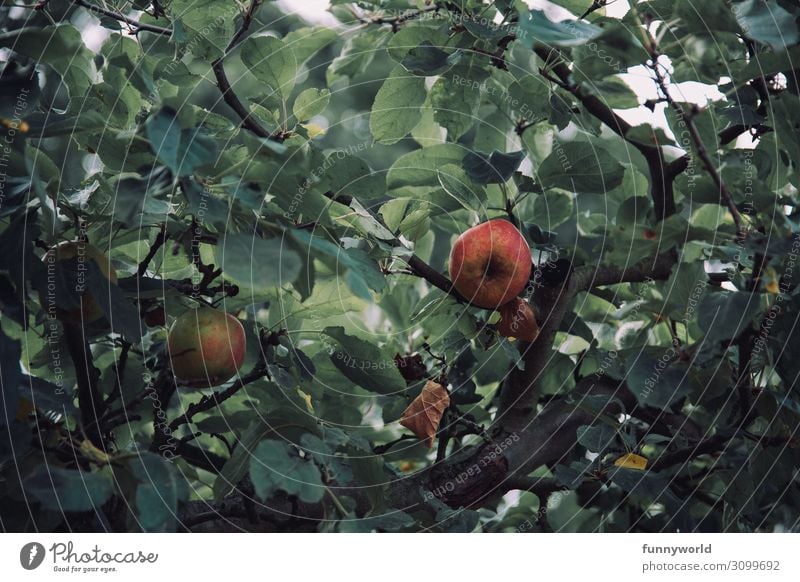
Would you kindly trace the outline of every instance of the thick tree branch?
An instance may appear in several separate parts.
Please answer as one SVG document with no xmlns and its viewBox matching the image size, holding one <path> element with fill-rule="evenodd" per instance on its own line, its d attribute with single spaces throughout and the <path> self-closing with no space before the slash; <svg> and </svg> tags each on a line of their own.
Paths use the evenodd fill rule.
<svg viewBox="0 0 800 582">
<path fill-rule="evenodd" d="M 667 279 L 676 260 L 675 252 L 669 251 L 635 264 L 618 266 L 614 265 L 587 265 L 576 268 L 572 275 L 575 281 L 574 285 L 576 291 L 586 291 L 598 287 L 623 283 L 642 282 L 653 280 Z"/>
<path fill-rule="evenodd" d="M 504 426 L 518 428 L 526 425 L 530 416 L 535 412 L 538 396 L 536 387 L 540 378 L 546 371 L 548 362 L 552 355 L 552 345 L 573 298 L 579 292 L 606 285 L 662 279 L 667 279 L 676 260 L 674 252 L 667 252 L 653 258 L 628 266 L 585 265 L 574 269 L 565 283 L 557 287 L 540 287 L 533 296 L 538 319 L 542 320 L 539 335 L 533 343 L 521 343 L 520 352 L 525 369 L 513 368 L 502 387 L 499 412 Z"/>
</svg>

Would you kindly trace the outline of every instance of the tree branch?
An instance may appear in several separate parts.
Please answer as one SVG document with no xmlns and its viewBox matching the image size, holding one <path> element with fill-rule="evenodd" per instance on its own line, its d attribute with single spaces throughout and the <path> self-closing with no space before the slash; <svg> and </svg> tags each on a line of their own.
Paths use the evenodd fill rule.
<svg viewBox="0 0 800 582">
<path fill-rule="evenodd" d="M 146 274 L 148 266 L 155 256 L 160 248 L 161 248 L 168 238 L 168 234 L 166 232 L 166 225 L 162 225 L 157 236 L 148 251 L 146 255 L 140 263 L 137 270 L 137 276 L 142 277 Z"/>
<path fill-rule="evenodd" d="M 653 280 L 667 279 L 671 275 L 671 270 L 677 259 L 674 252 L 669 251 L 635 264 L 619 266 L 613 265 L 587 265 L 576 268 L 573 274 L 575 281 L 575 291 L 586 291 L 598 287 L 623 283 L 642 282 Z"/>
<path fill-rule="evenodd" d="M 99 372 L 94 365 L 91 349 L 87 341 L 81 324 L 63 323 L 66 344 L 76 372 L 78 391 L 78 401 L 82 428 L 91 442 L 99 448 L 103 447 L 99 424 L 99 420 L 102 416 L 104 409 L 104 403 L 98 388 Z"/>
<path fill-rule="evenodd" d="M 413 275 L 424 279 L 432 285 L 450 295 L 459 302 L 468 305 L 473 305 L 457 291 L 450 280 L 444 275 L 432 267 L 416 255 L 412 254 L 404 259 Z M 324 195 L 331 200 L 350 207 L 354 210 L 359 210 L 353 206 L 356 201 L 352 196 L 348 195 L 338 194 L 328 191 Z M 384 228 L 388 229 L 379 216 L 366 209 L 372 218 L 378 224 Z M 395 246 L 401 248 L 405 248 L 401 241 L 396 238 L 390 242 Z"/>
<path fill-rule="evenodd" d="M 145 23 L 139 22 L 113 10 L 109 10 L 93 4 L 85 0 L 72 0 L 75 4 L 88 10 L 127 24 L 135 28 L 134 32 L 145 31 L 160 35 L 171 36 L 173 32 L 171 29 Z"/>
<path fill-rule="evenodd" d="M 259 137 L 283 143 L 285 137 L 281 132 L 273 133 L 267 130 L 241 101 L 234 91 L 224 69 L 223 62 L 225 58 L 239 43 L 249 28 L 261 0 L 252 0 L 242 15 L 242 20 L 239 27 L 226 48 L 222 56 L 211 63 L 212 69 L 219 89 L 225 102 L 236 114 L 240 119 L 244 127 Z"/>
<path fill-rule="evenodd" d="M 669 93 L 666 80 L 660 68 L 659 61 L 660 55 L 657 42 L 643 26 L 646 47 L 650 57 L 649 68 L 654 72 L 657 84 L 664 98 L 680 119 L 685 123 L 696 149 L 698 156 L 717 187 L 723 202 L 728 208 L 733 218 L 738 233 L 740 237 L 744 236 L 741 216 L 730 193 L 724 183 L 720 174 L 717 170 L 709 156 L 693 117 L 700 111 L 694 104 L 688 114 L 682 106 L 674 101 Z"/>
<path fill-rule="evenodd" d="M 210 395 L 203 396 L 199 401 L 189 405 L 184 413 L 172 421 L 169 426 L 170 431 L 174 432 L 181 426 L 185 424 L 190 424 L 196 414 L 210 410 L 217 407 L 225 401 L 233 396 L 245 386 L 266 376 L 267 374 L 267 368 L 265 362 L 257 363 L 251 371 L 244 375 L 239 377 L 231 386 L 219 392 L 215 392 Z"/>
<path fill-rule="evenodd" d="M 240 41 L 249 28 L 255 13 L 260 4 L 260 0 L 252 0 L 243 14 L 241 23 L 222 56 L 211 63 L 211 67 L 224 101 L 240 119 L 243 127 L 259 137 L 281 142 L 286 138 L 282 133 L 271 133 L 255 118 L 234 92 L 224 69 L 223 60 Z M 171 36 L 173 32 L 171 29 L 139 22 L 120 13 L 94 5 L 85 0 L 73 0 L 75 4 L 88 10 L 128 24 L 136 29 L 136 32 L 146 31 L 165 36 Z"/>
<path fill-rule="evenodd" d="M 562 60 L 559 52 L 542 46 L 535 46 L 534 51 L 545 63 L 544 69 L 555 74 L 561 85 L 580 101 L 587 111 L 606 125 L 640 152 L 646 159 L 650 175 L 651 196 L 657 216 L 662 220 L 675 213 L 676 209 L 674 201 L 672 178 L 667 172 L 667 164 L 664 159 L 662 150 L 659 145 L 649 145 L 628 139 L 627 134 L 631 129 L 631 125 L 619 116 L 599 98 L 582 90 L 580 86 L 573 84 L 571 80 L 571 71 L 568 65 Z"/>
<path fill-rule="evenodd" d="M 540 287 L 533 296 L 538 319 L 543 319 L 538 337 L 531 343 L 522 342 L 520 348 L 524 370 L 514 367 L 503 384 L 498 415 L 503 417 L 503 426 L 517 428 L 524 427 L 535 410 L 538 398 L 537 383 L 547 367 L 547 363 L 552 356 L 552 345 L 573 298 L 579 291 L 587 291 L 600 286 L 668 278 L 676 259 L 674 252 L 667 252 L 631 266 L 586 265 L 574 269 L 565 283 L 557 287 Z"/>
</svg>

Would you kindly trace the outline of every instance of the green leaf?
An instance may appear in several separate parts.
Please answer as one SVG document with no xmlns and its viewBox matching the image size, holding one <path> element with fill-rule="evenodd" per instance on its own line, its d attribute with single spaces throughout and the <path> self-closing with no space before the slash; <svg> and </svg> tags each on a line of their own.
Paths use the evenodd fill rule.
<svg viewBox="0 0 800 582">
<path fill-rule="evenodd" d="M 347 334 L 342 326 L 324 328 L 323 333 L 338 343 L 339 349 L 334 351 L 330 356 L 331 360 L 341 373 L 356 384 L 369 391 L 387 395 L 400 393 L 405 390 L 406 384 L 396 367 L 393 357 L 383 353 L 375 344 Z"/>
<path fill-rule="evenodd" d="M 481 184 L 501 184 L 507 181 L 515 172 L 525 157 L 525 153 L 521 151 L 508 153 L 503 153 L 495 150 L 490 155 L 479 152 L 468 152 L 462 162 L 462 167 L 472 181 Z"/>
<path fill-rule="evenodd" d="M 429 40 L 425 40 L 418 46 L 410 50 L 401 63 L 406 70 L 414 75 L 421 76 L 430 76 L 440 74 L 455 64 L 460 56 L 460 52 L 453 53 L 453 55 L 449 55 L 441 49 L 433 45 Z"/>
<path fill-rule="evenodd" d="M 327 106 L 330 100 L 330 91 L 326 89 L 309 88 L 301 92 L 295 100 L 293 107 L 293 112 L 296 118 L 300 121 L 305 121 L 323 112 Z"/>
<path fill-rule="evenodd" d="M 539 75 L 525 74 L 509 85 L 508 93 L 511 98 L 509 104 L 513 110 L 526 119 L 530 121 L 547 118 L 551 112 L 550 99 L 550 89 L 547 83 Z"/>
<path fill-rule="evenodd" d="M 147 134 L 152 150 L 165 165 L 177 176 L 183 176 L 191 174 L 196 167 L 213 161 L 216 156 L 216 143 L 209 137 L 204 135 L 199 128 L 181 129 L 176 111 L 168 107 L 164 107 L 146 121 Z"/>
<path fill-rule="evenodd" d="M 182 188 L 189 204 L 189 210 L 193 216 L 205 223 L 212 224 L 223 230 L 226 226 L 230 217 L 230 207 L 228 203 L 204 188 L 196 181 L 190 178 L 181 181 Z"/>
<path fill-rule="evenodd" d="M 789 71 L 796 67 L 796 63 L 800 62 L 800 46 L 796 46 L 787 50 L 779 52 L 774 52 L 768 51 L 757 53 L 753 56 L 751 60 L 734 75 L 734 80 L 737 85 L 742 85 L 747 81 L 762 76 L 766 76 L 780 72 Z"/>
<path fill-rule="evenodd" d="M 99 512 L 101 507 L 109 498 L 113 491 L 113 484 L 109 475 L 103 471 L 87 472 L 65 469 L 44 464 L 38 466 L 30 476 L 25 479 L 24 486 L 26 493 L 41 503 L 44 508 L 59 512 L 77 512 L 94 510 Z"/>
<path fill-rule="evenodd" d="M 673 145 L 673 140 L 668 137 L 662 128 L 652 126 L 648 124 L 640 124 L 629 129 L 625 134 L 625 138 L 630 141 L 648 146 L 657 145 Z"/>
<path fill-rule="evenodd" d="M 146 451 L 139 453 L 138 457 L 129 462 L 130 469 L 138 481 L 135 498 L 137 522 L 145 532 L 171 532 L 175 530 L 179 502 L 185 500 L 188 492 L 184 478 L 179 475 L 174 465 L 163 457 Z"/>
<path fill-rule="evenodd" d="M 682 19 L 682 23 L 690 32 L 702 35 L 709 35 L 713 33 L 727 32 L 740 33 L 739 27 L 728 3 L 715 1 L 705 2 L 698 2 L 694 0 L 677 0 L 674 7 L 676 16 Z"/>
<path fill-rule="evenodd" d="M 553 229 L 566 221 L 572 216 L 574 208 L 574 204 L 571 196 L 565 192 L 555 191 L 552 191 L 539 195 L 535 198 L 532 219 L 538 224 L 543 226 L 549 230 Z"/>
<path fill-rule="evenodd" d="M 293 282 L 299 274 L 302 262 L 298 253 L 283 243 L 282 237 L 263 239 L 256 235 L 237 234 L 232 233 L 226 235 L 214 250 L 215 261 L 223 270 L 224 275 L 245 286 L 254 289 L 267 289 Z"/>
<path fill-rule="evenodd" d="M 615 188 L 621 184 L 624 176 L 624 167 L 606 150 L 587 142 L 568 142 L 555 145 L 552 153 L 543 161 L 538 170 L 538 177 L 545 188 L 551 188 L 556 187 L 575 192 L 586 193 L 605 193 Z"/>
<path fill-rule="evenodd" d="M 464 148 L 453 144 L 438 144 L 413 151 L 398 158 L 391 167 L 386 175 L 387 188 L 391 190 L 405 186 L 439 186 L 439 180 L 437 170 L 447 164 L 454 164 L 460 167 L 464 154 Z"/>
<path fill-rule="evenodd" d="M 374 27 L 350 37 L 345 43 L 339 55 L 332 62 L 326 73 L 326 80 L 330 86 L 339 79 L 343 77 L 352 78 L 365 71 L 372 62 L 377 52 L 376 48 L 382 46 L 392 35 L 391 31 L 381 27 Z M 402 30 L 406 30 L 405 26 Z"/>
<path fill-rule="evenodd" d="M 481 91 L 489 75 L 482 67 L 474 55 L 469 57 L 464 57 L 461 62 L 446 75 L 441 76 L 432 87 L 430 93 L 430 104 L 432 108 L 435 122 L 447 130 L 447 139 L 452 142 L 456 141 L 466 133 L 478 120 L 477 114 L 481 99 Z"/>
<path fill-rule="evenodd" d="M 454 200 L 468 210 L 481 211 L 486 196 L 486 192 L 482 186 L 474 184 L 468 177 L 463 169 L 449 163 L 437 171 L 439 182 L 443 190 Z"/>
<path fill-rule="evenodd" d="M 142 324 L 138 310 L 118 286 L 106 278 L 102 273 L 96 262 L 91 261 L 84 265 L 86 272 L 86 284 L 88 288 L 93 290 L 92 296 L 102 310 L 111 327 L 112 331 L 121 335 L 128 341 L 134 344 L 140 343 L 142 336 Z"/>
<path fill-rule="evenodd" d="M 608 77 L 602 80 L 595 81 L 592 87 L 592 93 L 596 94 L 608 107 L 615 109 L 625 109 L 639 107 L 639 99 L 635 92 L 621 79 L 617 77 Z"/>
<path fill-rule="evenodd" d="M 25 110 L 22 116 L 26 121 L 29 119 L 28 110 L 32 113 L 38 102 L 40 94 L 40 88 L 33 69 L 23 71 L 18 68 L 12 71 L 4 72 L 0 77 L 0 118 L 13 119 L 21 113 L 19 109 L 19 100 L 25 101 Z M 48 119 L 48 125 L 53 122 Z M 32 124 L 28 122 L 33 130 Z"/>
<path fill-rule="evenodd" d="M 263 500 L 270 498 L 276 491 L 281 490 L 291 495 L 296 495 L 302 501 L 308 503 L 316 503 L 322 499 L 325 489 L 322 483 L 319 469 L 311 462 L 300 457 L 295 449 L 284 442 L 267 439 L 259 443 L 250 459 L 250 468 L 249 472 L 256 494 Z"/>
<path fill-rule="evenodd" d="M 712 344 L 735 338 L 747 327 L 751 325 L 754 318 L 762 309 L 760 295 L 747 292 L 718 292 L 707 294 L 700 304 L 698 322 L 705 333 L 704 340 Z"/>
<path fill-rule="evenodd" d="M 646 348 L 630 354 L 625 361 L 627 370 L 626 381 L 630 390 L 635 396 L 640 405 L 661 409 L 668 409 L 672 404 L 688 393 L 691 387 L 686 374 L 686 366 L 674 360 L 677 355 L 674 349 L 652 348 Z"/>
<path fill-rule="evenodd" d="M 320 188 L 338 194 L 350 195 L 359 200 L 369 200 L 385 196 L 385 178 L 380 174 L 373 171 L 364 159 L 343 150 L 332 152 L 323 162 L 322 167 L 327 169 L 321 179 Z"/>
<path fill-rule="evenodd" d="M 330 478 L 340 484 L 352 482 L 353 476 L 348 460 L 343 456 L 335 455 L 333 448 L 327 442 L 313 434 L 308 433 L 301 435 L 301 445 L 308 454 L 312 456 L 317 464 L 325 467 Z"/>
<path fill-rule="evenodd" d="M 639 39 L 627 26 L 620 24 L 613 24 L 604 26 L 602 33 L 593 39 L 591 43 L 573 49 L 574 75 L 579 83 L 589 81 L 592 93 L 603 96 L 599 89 L 593 83 L 614 75 L 626 73 L 629 67 L 647 62 L 648 56 Z"/>
<path fill-rule="evenodd" d="M 616 435 L 616 430 L 605 424 L 599 423 L 595 426 L 582 426 L 577 428 L 577 438 L 579 443 L 591 452 L 597 453 L 601 453 L 612 444 Z"/>
<path fill-rule="evenodd" d="M 568 465 L 556 465 L 553 470 L 554 477 L 558 483 L 570 489 L 576 489 L 583 480 L 588 472 L 591 465 L 586 459 L 581 461 L 574 461 Z"/>
<path fill-rule="evenodd" d="M 213 486 L 214 499 L 217 503 L 235 490 L 248 473 L 251 459 L 258 444 L 263 441 L 265 437 L 278 435 L 288 439 L 289 435 L 284 436 L 282 430 L 291 428 L 303 432 L 319 433 L 319 427 L 316 419 L 307 413 L 294 407 L 280 406 L 258 413 L 258 421 L 250 424 L 240 437 L 233 453 L 223 467 Z"/>
<path fill-rule="evenodd" d="M 391 35 L 391 39 L 386 47 L 390 57 L 395 61 L 402 63 L 405 58 L 410 52 L 424 43 L 436 47 L 446 46 L 448 40 L 448 36 L 440 26 L 434 24 L 433 26 L 425 22 L 409 22 Z"/>
<path fill-rule="evenodd" d="M 410 132 L 420 121 L 422 117 L 422 106 L 426 98 L 425 83 L 424 78 L 408 75 L 402 67 L 396 67 L 382 85 L 376 95 L 371 111 L 369 124 L 371 133 L 378 142 L 389 145 L 398 142 Z"/>
<path fill-rule="evenodd" d="M 376 292 L 380 292 L 384 289 L 386 282 L 385 278 L 378 268 L 377 262 L 360 249 L 345 249 L 334 243 L 308 232 L 299 230 L 292 233 L 294 237 L 305 249 L 312 249 L 336 260 L 336 266 L 341 265 L 345 267 L 344 279 L 355 295 L 367 300 L 372 300 L 370 289 Z"/>
<path fill-rule="evenodd" d="M 291 48 L 279 39 L 269 36 L 251 36 L 243 43 L 241 51 L 241 58 L 252 74 L 260 81 L 265 83 L 286 102 L 294 86 L 297 73 L 297 65 L 296 58 Z"/>
<path fill-rule="evenodd" d="M 185 45 L 196 58 L 209 62 L 221 57 L 233 36 L 237 17 L 240 11 L 235 4 L 222 4 L 216 0 L 173 0 L 167 4 L 169 14 L 181 25 L 174 27 L 179 34 L 173 34 L 173 40 Z"/>
<path fill-rule="evenodd" d="M 601 34 L 603 29 L 584 21 L 566 20 L 558 23 L 551 21 L 542 10 L 532 10 L 521 19 L 519 26 L 521 32 L 520 37 L 526 44 L 537 43 L 557 47 L 571 47 L 583 45 Z"/>
<path fill-rule="evenodd" d="M 783 50 L 800 42 L 800 32 L 797 25 L 795 16 L 788 12 L 775 0 L 745 0 L 732 5 L 733 12 L 745 35 L 751 39 L 769 46 L 776 51 Z"/>
<path fill-rule="evenodd" d="M 672 273 L 663 290 L 667 302 L 668 314 L 677 321 L 687 321 L 695 319 L 700 311 L 700 306 L 708 285 L 708 278 L 702 261 L 694 261 L 689 263 L 681 262 L 675 264 Z"/>
<path fill-rule="evenodd" d="M 327 46 L 338 38 L 337 32 L 332 28 L 325 26 L 317 26 L 313 27 L 304 27 L 293 30 L 287 33 L 283 39 L 284 45 L 288 46 L 294 54 L 298 67 L 304 63 L 316 53 Z"/>
<path fill-rule="evenodd" d="M 4 33 L 4 46 L 12 47 L 14 52 L 30 57 L 35 63 L 52 67 L 62 78 L 71 95 L 81 97 L 91 84 L 95 73 L 91 60 L 91 54 L 84 44 L 80 32 L 70 23 L 38 28 L 32 27 L 23 27 L 10 33 Z"/>
</svg>

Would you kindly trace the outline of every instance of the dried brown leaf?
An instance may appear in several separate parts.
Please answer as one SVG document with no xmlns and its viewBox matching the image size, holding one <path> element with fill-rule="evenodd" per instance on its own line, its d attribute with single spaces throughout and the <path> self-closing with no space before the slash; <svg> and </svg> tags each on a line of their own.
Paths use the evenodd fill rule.
<svg viewBox="0 0 800 582">
<path fill-rule="evenodd" d="M 449 395 L 445 387 L 435 381 L 428 381 L 419 395 L 410 404 L 403 413 L 400 419 L 400 424 L 410 430 L 431 449 L 443 415 L 450 403 Z"/>
</svg>

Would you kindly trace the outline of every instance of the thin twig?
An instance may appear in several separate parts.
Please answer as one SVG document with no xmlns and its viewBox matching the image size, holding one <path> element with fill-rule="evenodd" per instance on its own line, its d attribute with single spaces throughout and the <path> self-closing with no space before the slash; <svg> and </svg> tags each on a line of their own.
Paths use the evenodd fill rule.
<svg viewBox="0 0 800 582">
<path fill-rule="evenodd" d="M 243 126 L 257 136 L 262 138 L 282 142 L 286 136 L 280 132 L 273 133 L 265 128 L 242 102 L 234 91 L 224 69 L 223 62 L 225 58 L 239 43 L 249 29 L 256 11 L 260 4 L 260 0 L 252 0 L 242 15 L 242 20 L 238 28 L 221 57 L 212 62 L 211 66 L 219 89 L 225 102 L 237 115 L 241 120 Z"/>
<path fill-rule="evenodd" d="M 698 156 L 720 192 L 722 200 L 728 208 L 733 218 L 739 237 L 744 236 L 741 216 L 730 193 L 725 185 L 720 173 L 714 165 L 706 149 L 701 136 L 694 121 L 694 116 L 698 114 L 700 110 L 694 104 L 689 112 L 685 111 L 683 107 L 673 99 L 669 92 L 666 79 L 660 68 L 659 59 L 660 55 L 656 39 L 655 40 L 643 25 L 642 28 L 645 39 L 645 45 L 650 57 L 649 68 L 654 72 L 657 84 L 664 98 L 680 119 L 685 123 L 694 144 Z"/>
<path fill-rule="evenodd" d="M 166 36 L 171 36 L 173 32 L 171 29 L 155 25 L 139 22 L 113 10 L 109 10 L 93 4 L 85 0 L 73 0 L 75 4 L 88 10 L 130 25 L 135 28 L 134 32 L 145 31 Z"/>
<path fill-rule="evenodd" d="M 138 276 L 141 277 L 145 275 L 149 265 L 159 250 L 170 236 L 166 232 L 166 225 L 162 225 L 159 232 L 145 257 L 140 263 L 137 272 Z"/>
</svg>

